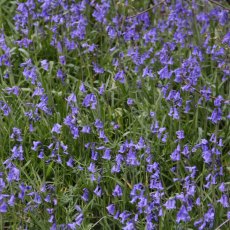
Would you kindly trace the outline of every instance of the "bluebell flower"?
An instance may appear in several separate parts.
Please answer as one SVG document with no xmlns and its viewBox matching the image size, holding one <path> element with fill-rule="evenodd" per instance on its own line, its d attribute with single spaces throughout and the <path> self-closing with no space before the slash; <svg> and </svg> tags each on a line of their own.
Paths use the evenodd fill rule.
<svg viewBox="0 0 230 230">
<path fill-rule="evenodd" d="M 228 32 L 227 33 L 224 37 L 222 41 L 222 43 L 223 43 L 226 44 L 224 43 L 228 44 L 229 47 L 230 45 L 230 31 Z"/>
<path fill-rule="evenodd" d="M 66 99 L 69 105 L 73 105 L 71 104 L 76 103 L 77 99 L 76 100 L 76 95 L 73 93 L 71 93 L 67 99 Z"/>
<path fill-rule="evenodd" d="M 114 189 L 112 194 L 114 197 L 118 197 L 122 196 L 122 188 L 117 184 Z"/>
<path fill-rule="evenodd" d="M 121 217 L 121 223 L 124 224 L 124 223 L 131 215 L 132 214 L 128 211 L 126 210 L 122 212 L 119 216 L 120 219 Z"/>
<path fill-rule="evenodd" d="M 124 230 L 135 230 L 136 228 L 133 222 L 132 221 L 128 221 L 130 222 L 127 222 L 125 226 L 121 228 Z"/>
<path fill-rule="evenodd" d="M 222 192 L 226 191 L 225 190 L 225 184 L 226 183 L 222 182 L 219 187 L 219 190 Z"/>
<path fill-rule="evenodd" d="M 184 222 L 188 222 L 190 219 L 189 213 L 187 211 L 186 207 L 183 205 L 182 205 L 178 213 L 177 212 L 177 217 L 176 222 L 178 223 L 182 221 Z"/>
<path fill-rule="evenodd" d="M 177 137 L 179 140 L 184 139 L 184 131 L 182 130 L 180 130 L 176 132 Z"/>
<path fill-rule="evenodd" d="M 91 131 L 91 130 L 90 126 L 83 126 L 81 132 L 84 133 L 88 133 L 88 135 Z"/>
<path fill-rule="evenodd" d="M 96 172 L 95 163 L 93 162 L 91 162 L 89 168 L 88 166 L 88 171 L 92 173 L 95 173 Z"/>
<path fill-rule="evenodd" d="M 62 65 L 66 65 L 66 60 L 65 56 L 59 56 L 59 60 L 61 64 Z"/>
<path fill-rule="evenodd" d="M 91 94 L 87 94 L 82 103 L 83 106 L 85 107 L 89 107 L 94 110 L 95 108 L 96 110 L 97 101 L 96 97 L 92 92 Z"/>
<path fill-rule="evenodd" d="M 172 198 L 168 200 L 167 201 L 164 205 L 165 206 L 167 210 L 176 209 L 176 202 L 174 198 Z"/>
<path fill-rule="evenodd" d="M 57 122 L 56 125 L 55 123 L 51 131 L 53 133 L 55 133 L 60 134 L 61 132 L 62 125 L 58 124 Z"/>
<path fill-rule="evenodd" d="M 7 181 L 10 182 L 15 181 L 19 181 L 20 179 L 20 171 L 17 167 L 16 169 L 16 166 L 12 164 L 13 165 L 9 168 L 9 172 L 7 177 Z"/>
<path fill-rule="evenodd" d="M 81 196 L 82 200 L 84 200 L 86 203 L 89 199 L 89 190 L 86 188 L 84 188 L 83 191 L 83 195 Z"/>
<path fill-rule="evenodd" d="M 229 206 L 229 204 L 228 199 L 229 199 L 227 195 L 225 194 L 223 194 L 219 200 L 216 201 L 220 203 L 221 203 L 224 208 L 228 208 Z"/>
<path fill-rule="evenodd" d="M 121 169 L 121 168 L 120 164 L 117 164 L 113 165 L 111 169 L 111 173 L 119 173 Z"/>
<path fill-rule="evenodd" d="M 113 204 L 111 204 L 106 207 L 106 208 L 108 212 L 110 215 L 114 215 L 115 213 L 115 205 Z"/>
<path fill-rule="evenodd" d="M 14 146 L 12 150 L 11 149 L 12 155 L 12 159 L 17 159 L 21 161 L 24 160 L 23 151 L 24 153 L 22 145 L 19 146 Z"/>
<path fill-rule="evenodd" d="M 42 148 L 41 151 L 39 153 L 38 157 L 39 159 L 43 159 L 44 157 L 44 150 Z"/>
<path fill-rule="evenodd" d="M 9 206 L 13 207 L 15 204 L 15 195 L 11 195 L 10 198 L 7 203 L 8 203 Z"/>
<path fill-rule="evenodd" d="M 211 117 L 208 117 L 208 119 L 212 121 L 214 124 L 218 123 L 218 121 L 222 120 L 222 110 L 219 108 L 215 108 L 212 113 Z"/>
<path fill-rule="evenodd" d="M 97 129 L 102 129 L 104 127 L 103 122 L 102 122 L 98 119 L 96 119 L 94 124 Z"/>
<path fill-rule="evenodd" d="M 6 213 L 7 211 L 8 206 L 6 202 L 3 201 L 0 205 L 0 213 Z"/>
<path fill-rule="evenodd" d="M 8 116 L 10 114 L 11 110 L 8 104 L 2 101 L 0 101 L 0 110 L 2 110 L 4 115 L 4 116 Z"/>
<path fill-rule="evenodd" d="M 97 64 L 93 62 L 93 69 L 95 73 L 100 74 L 104 73 L 104 69 L 102 68 Z"/>
<path fill-rule="evenodd" d="M 127 104 L 130 105 L 131 105 L 135 102 L 134 101 L 132 98 L 128 98 L 127 100 Z"/>
<path fill-rule="evenodd" d="M 66 163 L 67 166 L 73 168 L 73 166 L 74 160 L 71 156 L 68 161 Z"/>
<path fill-rule="evenodd" d="M 97 195 L 95 196 L 101 197 L 102 195 L 102 189 L 99 185 L 95 188 L 94 193 L 95 194 Z"/>
<path fill-rule="evenodd" d="M 0 178 L 0 192 L 2 193 L 3 190 L 6 186 L 6 184 L 2 178 Z"/>
<path fill-rule="evenodd" d="M 172 74 L 172 73 L 173 72 L 168 70 L 168 66 L 167 65 L 164 67 L 159 71 L 158 72 L 158 73 L 160 77 L 160 79 L 167 79 L 171 78 Z"/>
<path fill-rule="evenodd" d="M 107 148 L 106 148 L 102 157 L 102 158 L 106 160 L 110 160 L 111 158 L 111 153 L 110 155 L 111 151 L 111 150 Z"/>
<path fill-rule="evenodd" d="M 99 94 L 102 95 L 104 94 L 105 90 L 105 84 L 102 84 L 99 89 Z"/>
<path fill-rule="evenodd" d="M 14 86 L 10 88 L 10 87 L 5 88 L 4 90 L 9 94 L 13 94 L 17 96 L 19 95 L 20 89 L 18 86 Z"/>
<path fill-rule="evenodd" d="M 81 213 L 77 215 L 75 219 L 75 223 L 79 226 L 81 225 L 84 219 L 84 217 L 83 213 Z"/>
<path fill-rule="evenodd" d="M 84 93 L 87 92 L 85 87 L 84 83 L 81 83 L 80 87 L 79 88 L 80 91 Z"/>
<path fill-rule="evenodd" d="M 115 74 L 114 79 L 114 80 L 119 81 L 119 82 L 124 84 L 125 82 L 125 72 L 123 70 L 119 71 L 119 72 Z"/>
<path fill-rule="evenodd" d="M 65 75 L 63 71 L 60 69 L 58 69 L 57 74 L 56 73 L 57 78 L 61 79 L 63 81 L 65 79 Z"/>
<path fill-rule="evenodd" d="M 170 156 L 170 157 L 172 160 L 173 161 L 179 161 L 181 156 L 181 148 L 179 144 L 178 144 L 176 149 L 174 150 Z"/>
<path fill-rule="evenodd" d="M 47 60 L 45 60 L 47 59 L 43 60 L 39 63 L 41 63 L 41 67 L 45 70 L 48 71 L 49 69 L 49 64 Z"/>
<path fill-rule="evenodd" d="M 227 215 L 228 221 L 230 218 L 230 210 L 229 212 L 228 210 Z"/>
</svg>

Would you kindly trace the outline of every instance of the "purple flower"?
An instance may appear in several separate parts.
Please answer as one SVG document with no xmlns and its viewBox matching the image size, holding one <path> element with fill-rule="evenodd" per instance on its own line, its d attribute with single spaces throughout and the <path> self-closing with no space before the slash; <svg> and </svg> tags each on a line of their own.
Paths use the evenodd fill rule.
<svg viewBox="0 0 230 230">
<path fill-rule="evenodd" d="M 0 205 L 0 213 L 6 213 L 7 211 L 7 207 L 8 207 L 6 202 L 3 201 Z"/>
<path fill-rule="evenodd" d="M 112 39 L 116 38 L 117 34 L 115 29 L 111 26 L 107 26 L 106 29 L 107 32 L 110 38 Z"/>
<path fill-rule="evenodd" d="M 112 195 L 115 197 L 119 197 L 122 196 L 122 188 L 118 185 L 116 185 L 114 190 L 113 191 Z"/>
<path fill-rule="evenodd" d="M 200 226 L 199 227 L 198 229 L 200 230 L 207 229 L 211 228 L 210 229 L 213 227 L 213 223 L 215 215 L 213 207 L 211 205 L 211 209 L 210 207 L 207 213 L 206 212 L 203 218 L 199 219 L 199 220 L 194 222 L 194 226 L 196 227 Z"/>
<path fill-rule="evenodd" d="M 113 167 L 111 169 L 111 173 L 119 173 L 121 169 L 121 168 L 119 164 L 117 164 L 113 165 Z"/>
<path fill-rule="evenodd" d="M 103 122 L 102 122 L 98 119 L 97 118 L 94 124 L 97 129 L 101 129 L 105 126 L 103 126 Z"/>
<path fill-rule="evenodd" d="M 80 215 L 79 213 L 75 219 L 75 221 L 76 225 L 80 226 L 83 221 L 84 218 L 83 213 L 80 213 Z"/>
<path fill-rule="evenodd" d="M 42 88 L 40 84 L 36 84 L 39 86 L 37 87 L 36 88 L 33 93 L 32 96 L 32 97 L 37 96 L 43 96 L 44 94 L 44 88 Z"/>
<path fill-rule="evenodd" d="M 67 100 L 68 105 L 70 105 L 70 106 L 77 102 L 76 95 L 73 93 L 71 93 L 66 100 Z"/>
<path fill-rule="evenodd" d="M 195 202 L 197 206 L 200 206 L 201 204 L 200 198 L 199 196 L 196 200 L 196 202 Z"/>
<path fill-rule="evenodd" d="M 39 154 L 38 157 L 39 159 L 43 159 L 44 157 L 44 150 L 42 149 Z"/>
<path fill-rule="evenodd" d="M 172 160 L 173 161 L 179 161 L 180 159 L 180 145 L 177 146 L 177 147 L 170 156 L 170 157 Z"/>
<path fill-rule="evenodd" d="M 150 114 L 151 119 L 152 118 L 155 117 L 156 113 L 151 111 Z"/>
<path fill-rule="evenodd" d="M 66 163 L 67 166 L 73 168 L 73 166 L 74 160 L 71 156 L 68 161 Z"/>
<path fill-rule="evenodd" d="M 98 152 L 97 152 L 93 150 L 91 152 L 91 159 L 95 161 L 99 160 L 98 159 L 98 155 L 99 156 Z"/>
<path fill-rule="evenodd" d="M 230 210 L 229 212 L 228 210 L 227 215 L 228 220 L 230 220 Z"/>
<path fill-rule="evenodd" d="M 20 88 L 18 86 L 14 86 L 11 88 L 9 87 L 5 88 L 5 91 L 9 94 L 13 94 L 17 96 L 19 95 Z"/>
<path fill-rule="evenodd" d="M 21 47 L 25 46 L 23 47 L 28 48 L 30 47 L 28 46 L 32 44 L 32 40 L 31 40 L 27 38 L 24 38 L 15 42 Z"/>
<path fill-rule="evenodd" d="M 114 80 L 119 81 L 121 83 L 125 83 L 125 72 L 123 70 L 119 71 L 119 72 L 115 74 Z"/>
<path fill-rule="evenodd" d="M 19 159 L 20 161 L 24 160 L 23 153 L 23 149 L 22 145 L 18 146 L 14 146 L 12 150 L 11 149 L 12 153 L 12 159 Z"/>
<path fill-rule="evenodd" d="M 41 67 L 45 70 L 48 71 L 49 69 L 49 64 L 47 60 L 43 60 L 39 63 L 41 63 Z"/>
<path fill-rule="evenodd" d="M 127 103 L 128 105 L 132 105 L 134 102 L 135 101 L 131 98 L 128 98 Z"/>
<path fill-rule="evenodd" d="M 21 134 L 21 130 L 15 127 L 13 128 L 13 132 L 10 137 L 12 139 L 14 139 L 20 142 L 22 142 L 23 138 L 22 140 Z"/>
<path fill-rule="evenodd" d="M 91 94 L 87 94 L 82 103 L 83 106 L 85 107 L 89 107 L 94 110 L 95 108 L 96 110 L 97 101 L 96 97 L 92 92 Z"/>
<path fill-rule="evenodd" d="M 21 180 L 20 179 L 20 172 L 18 168 L 16 168 L 12 163 L 12 165 L 9 170 L 9 172 L 7 178 L 8 182 L 17 181 Z"/>
<path fill-rule="evenodd" d="M 33 141 L 33 147 L 31 149 L 35 151 L 36 151 L 38 147 L 41 143 L 40 141 Z"/>
<path fill-rule="evenodd" d="M 159 74 L 161 79 L 169 79 L 172 75 L 172 71 L 170 71 L 168 70 L 168 66 L 167 65 L 164 67 L 159 71 L 158 70 L 158 74 Z"/>
<path fill-rule="evenodd" d="M 225 195 L 222 195 L 220 199 L 219 198 L 218 202 L 221 203 L 224 208 L 228 208 L 229 207 L 228 196 L 224 194 Z"/>
<path fill-rule="evenodd" d="M 60 80 L 64 80 L 65 76 L 65 75 L 61 69 L 58 69 L 57 74 L 57 78 L 62 79 Z"/>
<path fill-rule="evenodd" d="M 222 96 L 220 94 L 219 96 L 215 98 L 214 102 L 214 106 L 219 107 L 220 107 L 222 103 L 224 100 Z"/>
<path fill-rule="evenodd" d="M 170 107 L 170 112 L 167 114 L 172 117 L 174 118 L 172 119 L 179 120 L 180 118 L 179 113 L 177 107 L 173 106 L 174 107 Z"/>
<path fill-rule="evenodd" d="M 15 196 L 13 195 L 11 195 L 9 200 L 8 201 L 9 206 L 13 207 L 15 203 Z"/>
<path fill-rule="evenodd" d="M 81 196 L 82 200 L 84 200 L 86 203 L 89 199 L 89 192 L 87 188 L 84 188 L 83 191 L 83 195 Z"/>
<path fill-rule="evenodd" d="M 103 139 L 106 144 L 108 141 L 109 141 L 107 137 L 104 132 L 104 130 L 100 130 L 99 133 L 99 138 Z"/>
<path fill-rule="evenodd" d="M 184 139 L 184 131 L 182 130 L 180 130 L 176 132 L 177 137 L 179 140 Z"/>
<path fill-rule="evenodd" d="M 223 181 L 219 187 L 219 190 L 222 192 L 226 191 L 225 190 L 225 183 Z"/>
<path fill-rule="evenodd" d="M 126 161 L 128 165 L 136 166 L 140 165 L 140 163 L 137 158 L 136 156 L 136 152 L 130 148 L 128 153 L 127 156 L 127 157 Z"/>
<path fill-rule="evenodd" d="M 104 73 L 104 69 L 100 67 L 100 66 L 93 62 L 93 69 L 95 73 L 100 74 Z"/>
<path fill-rule="evenodd" d="M 73 223 L 68 223 L 67 225 L 71 230 L 75 230 L 76 228 L 76 224 L 77 226 L 76 222 L 71 222 Z"/>
<path fill-rule="evenodd" d="M 88 166 L 88 171 L 92 173 L 95 173 L 96 172 L 95 163 L 93 162 L 91 162 L 89 168 Z"/>
<path fill-rule="evenodd" d="M 102 84 L 99 89 L 99 94 L 102 95 L 104 94 L 105 90 L 105 84 Z"/>
<path fill-rule="evenodd" d="M 44 200 L 46 201 L 44 202 L 50 203 L 51 201 L 51 196 L 49 195 L 47 195 Z"/>
<path fill-rule="evenodd" d="M 212 161 L 212 154 L 210 150 L 205 150 L 204 152 L 203 150 L 202 156 L 204 160 L 205 163 L 211 163 Z"/>
<path fill-rule="evenodd" d="M 61 132 L 61 127 L 63 127 L 59 124 L 58 123 L 54 124 L 54 125 L 51 131 L 52 133 L 56 132 L 54 133 L 60 134 Z"/>
<path fill-rule="evenodd" d="M 7 103 L 6 103 L 2 101 L 0 101 L 0 110 L 2 110 L 4 115 L 4 116 L 8 116 L 10 114 L 11 110 Z"/>
<path fill-rule="evenodd" d="M 95 196 L 101 197 L 102 195 L 102 189 L 99 185 L 95 188 L 94 193 L 95 194 L 97 195 Z"/>
<path fill-rule="evenodd" d="M 173 199 L 169 199 L 164 205 L 165 206 L 167 210 L 175 209 L 176 207 L 176 202 L 174 198 Z"/>
<path fill-rule="evenodd" d="M 179 223 L 180 221 L 187 222 L 190 220 L 190 217 L 188 212 L 187 211 L 186 207 L 183 205 L 182 205 L 178 213 L 177 212 L 177 217 L 176 222 Z"/>
<path fill-rule="evenodd" d="M 184 145 L 184 148 L 182 152 L 181 152 L 184 156 L 189 157 L 190 151 L 189 150 L 189 146 L 188 145 Z"/>
<path fill-rule="evenodd" d="M 104 153 L 102 157 L 102 158 L 106 160 L 110 160 L 111 158 L 111 154 L 110 156 L 111 150 L 107 148 L 108 149 L 105 149 Z"/>
<path fill-rule="evenodd" d="M 130 221 L 127 223 L 126 224 L 122 229 L 125 230 L 136 230 L 136 228 L 133 222 L 131 221 Z"/>
<path fill-rule="evenodd" d="M 128 219 L 131 214 L 131 213 L 125 210 L 125 211 L 120 214 L 119 216 L 121 219 L 121 223 L 124 224 L 124 222 Z"/>
<path fill-rule="evenodd" d="M 85 88 L 84 82 L 83 84 L 82 82 L 79 88 L 80 91 L 84 93 L 87 92 Z"/>
<path fill-rule="evenodd" d="M 225 43 L 229 45 L 230 47 L 230 31 L 228 32 L 227 33 L 224 37 L 222 41 L 222 43 Z"/>
<path fill-rule="evenodd" d="M 65 65 L 66 64 L 66 60 L 65 56 L 59 56 L 59 60 L 61 64 L 61 65 Z"/>
<path fill-rule="evenodd" d="M 115 213 L 115 205 L 113 204 L 111 204 L 106 207 L 106 208 L 108 212 L 110 215 L 114 215 Z"/>
</svg>

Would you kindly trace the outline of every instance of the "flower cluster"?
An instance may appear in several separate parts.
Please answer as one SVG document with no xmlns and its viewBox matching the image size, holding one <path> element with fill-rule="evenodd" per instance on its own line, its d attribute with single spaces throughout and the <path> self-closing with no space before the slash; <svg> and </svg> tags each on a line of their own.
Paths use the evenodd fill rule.
<svg viewBox="0 0 230 230">
<path fill-rule="evenodd" d="M 230 218 L 229 191 L 229 158 L 230 154 L 229 135 L 230 115 L 229 111 L 230 101 L 229 95 L 230 63 L 229 55 L 230 45 L 230 8 L 225 1 L 206 1 L 158 0 L 150 1 L 148 6 L 145 1 L 82 0 L 78 1 L 60 0 L 26 0 L 7 3 L 3 7 L 7 20 L 1 23 L 0 48 L 0 131 L 1 151 L 0 174 L 0 211 L 3 229 L 13 226 L 18 229 L 99 229 L 123 229 L 127 230 L 142 229 L 152 230 L 159 229 L 216 229 L 229 224 Z M 8 7 L 12 7 L 11 14 L 6 14 Z"/>
</svg>

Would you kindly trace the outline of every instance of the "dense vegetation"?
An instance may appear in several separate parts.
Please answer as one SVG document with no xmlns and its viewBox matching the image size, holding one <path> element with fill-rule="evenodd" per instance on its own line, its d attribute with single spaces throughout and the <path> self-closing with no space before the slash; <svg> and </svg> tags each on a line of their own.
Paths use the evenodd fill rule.
<svg viewBox="0 0 230 230">
<path fill-rule="evenodd" d="M 230 229 L 229 190 L 230 186 L 230 6 L 227 1 L 199 0 L 99 0 L 20 0 L 0 0 L 0 229 L 123 229 L 127 230 L 142 229 L 150 230 L 155 229 Z"/>
</svg>

